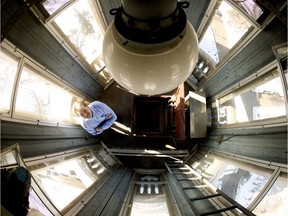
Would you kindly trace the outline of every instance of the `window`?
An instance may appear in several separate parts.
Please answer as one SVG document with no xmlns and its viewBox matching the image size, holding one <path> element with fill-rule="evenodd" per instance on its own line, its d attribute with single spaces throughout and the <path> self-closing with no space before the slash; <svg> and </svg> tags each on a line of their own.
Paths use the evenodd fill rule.
<svg viewBox="0 0 288 216">
<path fill-rule="evenodd" d="M 85 0 L 79 0 L 65 10 L 57 16 L 54 20 L 56 24 L 57 24 L 70 41 L 77 49 L 81 53 L 82 53 L 88 63 L 91 64 L 93 60 L 97 58 L 102 52 L 102 47 L 103 35 L 94 17 L 89 5 L 89 2 Z"/>
<path fill-rule="evenodd" d="M 93 154 L 86 154 L 81 157 L 72 158 L 68 159 L 63 158 L 62 161 L 58 159 L 53 161 L 47 162 L 43 162 L 45 163 L 36 165 L 41 168 L 34 167 L 30 167 L 32 174 L 40 186 L 45 192 L 49 198 L 60 211 L 82 193 L 90 186 L 99 179 L 100 176 L 106 172 L 105 168 Z"/>
<path fill-rule="evenodd" d="M 30 189 L 29 198 L 29 205 L 30 209 L 36 209 L 46 216 L 53 216 L 53 215 L 47 208 L 37 194 L 34 190 L 33 188 Z"/>
<path fill-rule="evenodd" d="M 241 0 L 239 1 L 235 0 L 232 2 L 234 2 L 246 13 L 255 20 L 259 20 L 257 19 L 263 14 L 263 10 L 258 6 L 254 0 L 247 0 L 243 1 Z"/>
<path fill-rule="evenodd" d="M 23 169 L 23 168 L 27 170 L 27 168 L 20 154 L 20 149 L 18 144 L 15 144 L 1 151 L 1 175 L 2 185 L 3 187 L 4 183 L 7 179 L 7 175 L 14 169 L 18 168 Z M 37 211 L 41 212 L 42 213 L 46 216 L 59 215 L 57 211 L 53 211 L 52 207 L 50 210 L 46 207 L 48 203 L 44 204 L 37 194 L 35 192 L 35 188 L 37 191 L 37 186 L 36 186 L 33 178 L 31 178 L 31 184 L 27 184 L 27 186 L 32 186 L 30 187 L 29 188 L 29 208 L 32 209 L 36 210 L 36 214 L 38 215 Z M 16 184 L 17 187 L 21 187 L 18 182 Z M 2 199 L 5 198 L 6 197 L 2 197 L 3 194 L 1 194 Z M 51 209 L 54 214 L 53 215 L 50 211 Z"/>
<path fill-rule="evenodd" d="M 251 23 L 239 12 L 228 4 L 226 1 L 222 1 L 211 22 L 199 44 L 200 52 L 204 55 L 210 60 L 212 65 L 214 66 L 223 60 L 226 55 L 234 46 L 249 30 L 253 28 Z"/>
<path fill-rule="evenodd" d="M 60 38 L 61 42 L 65 41 L 68 48 L 82 64 L 91 72 L 104 87 L 111 79 L 111 78 L 104 64 L 102 54 L 102 45 L 104 34 L 104 24 L 101 23 L 100 12 L 97 13 L 98 10 L 94 1 L 88 0 L 80 0 L 76 1 L 72 0 L 61 0 L 56 3 L 50 0 L 36 6 L 38 9 L 45 18 L 44 22 L 48 21 L 47 28 Z"/>
<path fill-rule="evenodd" d="M 218 110 L 218 124 L 229 124 L 254 121 L 261 120 L 278 117 L 286 115 L 285 101 L 283 89 L 280 76 L 278 71 L 279 70 L 275 69 L 259 77 L 248 84 L 223 97 L 218 100 L 219 105 Z"/>
<path fill-rule="evenodd" d="M 199 172 L 207 179 L 216 187 L 246 208 L 249 205 L 260 192 L 263 188 L 269 179 L 273 171 L 266 169 L 260 167 L 233 161 L 211 154 L 209 155 L 205 155 L 200 162 L 198 161 L 192 165 L 195 170 Z"/>
<path fill-rule="evenodd" d="M 288 200 L 287 194 L 288 192 L 288 188 L 287 173 L 281 172 L 277 179 L 267 194 L 264 198 L 258 205 L 253 212 L 256 215 L 266 215 L 273 216 L 282 215 L 285 211 L 287 214 L 287 207 L 286 207 Z"/>
<path fill-rule="evenodd" d="M 288 187 L 287 174 L 287 168 L 286 164 L 274 164 L 270 162 L 245 158 L 226 153 L 215 152 L 215 151 L 203 148 L 191 157 L 186 163 L 194 169 L 205 179 L 212 183 L 216 187 L 240 204 L 257 215 L 284 215 L 287 211 L 286 205 L 287 201 L 287 191 Z"/>
<path fill-rule="evenodd" d="M 39 211 L 46 216 L 59 215 L 64 215 L 69 211 L 73 212 L 78 211 L 83 207 L 83 201 L 87 202 L 95 190 L 89 190 L 90 186 L 94 188 L 102 185 L 97 183 L 106 179 L 108 170 L 113 169 L 113 166 L 117 163 L 109 156 L 103 154 L 104 148 L 94 147 L 62 152 L 56 152 L 58 154 L 44 155 L 33 158 L 25 158 L 25 162 L 20 153 L 20 148 L 18 144 L 15 144 L 1 151 L 1 155 L 0 159 L 1 165 L 1 176 L 7 176 L 12 168 L 21 166 L 27 170 L 32 174 L 31 179 L 31 186 L 29 189 L 29 209 L 33 208 Z M 83 196 L 79 201 L 74 199 Z M 71 208 L 71 206 L 78 207 L 75 209 Z M 69 203 L 70 207 L 65 208 Z"/>
<path fill-rule="evenodd" d="M 59 122 L 69 122 L 70 118 L 70 108 L 73 95 L 62 89 L 43 77 L 39 76 L 33 68 L 26 64 L 25 64 L 22 71 L 19 83 L 19 87 L 17 92 L 16 105 L 16 114 L 22 116 L 30 118 L 42 119 Z"/>
<path fill-rule="evenodd" d="M 52 0 L 45 0 L 43 4 L 44 7 L 50 15 L 51 15 L 59 9 L 68 2 L 71 0 L 56 0 L 58 1 Z"/>
<path fill-rule="evenodd" d="M 17 73 L 17 66 L 19 61 L 20 60 L 15 57 L 11 56 L 8 54 L 2 49 L 1 48 L 0 57 L 0 65 L 1 63 L 0 72 L 0 87 L 1 85 L 0 92 L 0 109 L 1 113 L 9 113 L 11 112 L 10 107 L 12 99 L 13 87 L 14 89 L 16 75 Z"/>
<path fill-rule="evenodd" d="M 1 45 L 0 60 L 1 65 L 0 70 L 0 83 L 1 87 L 0 92 L 0 110 L 1 116 L 7 120 L 12 119 L 34 121 L 38 121 L 42 123 L 49 124 L 65 125 L 72 124 L 79 124 L 78 118 L 71 111 L 71 107 L 76 100 L 84 100 L 83 96 L 52 75 L 40 65 L 31 60 L 19 50 L 15 51 L 15 47 L 5 40 Z"/>
</svg>

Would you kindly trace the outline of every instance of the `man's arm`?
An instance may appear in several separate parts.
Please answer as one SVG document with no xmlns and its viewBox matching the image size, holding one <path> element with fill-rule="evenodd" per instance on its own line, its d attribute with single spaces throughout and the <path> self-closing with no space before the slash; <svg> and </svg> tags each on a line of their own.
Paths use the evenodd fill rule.
<svg viewBox="0 0 288 216">
<path fill-rule="evenodd" d="M 103 130 L 105 130 L 111 127 L 114 122 L 116 121 L 117 117 L 115 113 L 111 110 L 112 112 L 109 113 L 105 115 L 106 117 L 106 119 L 98 126 L 101 126 Z"/>
<path fill-rule="evenodd" d="M 105 130 L 111 127 L 114 122 L 116 121 L 117 117 L 113 110 L 108 106 L 105 104 L 101 102 L 100 103 L 101 107 L 104 115 L 105 115 L 105 119 L 99 126 L 104 130 Z"/>
<path fill-rule="evenodd" d="M 106 104 L 99 101 L 96 101 L 90 104 L 96 109 L 99 110 L 101 110 L 102 115 L 105 116 L 105 120 L 99 125 L 95 128 L 96 132 L 97 130 L 103 132 L 100 130 L 105 130 L 111 127 L 114 122 L 116 121 L 117 117 L 117 116 L 113 110 L 108 106 Z"/>
<path fill-rule="evenodd" d="M 94 135 L 98 135 L 103 132 L 101 131 L 96 131 L 95 128 L 91 127 L 85 125 L 83 119 L 80 123 L 83 128 L 84 129 L 90 134 L 96 136 Z"/>
</svg>

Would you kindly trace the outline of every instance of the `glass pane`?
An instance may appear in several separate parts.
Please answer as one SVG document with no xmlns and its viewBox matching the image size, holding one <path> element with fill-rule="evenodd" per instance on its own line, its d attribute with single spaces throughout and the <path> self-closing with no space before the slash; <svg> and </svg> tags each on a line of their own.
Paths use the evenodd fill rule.
<svg viewBox="0 0 288 216">
<path fill-rule="evenodd" d="M 233 1 L 245 12 L 254 19 L 256 20 L 263 14 L 263 10 L 256 4 L 254 0 L 247 0 L 243 1 L 235 0 Z"/>
<path fill-rule="evenodd" d="M 288 64 L 287 57 L 288 47 L 287 49 L 287 44 L 281 44 L 283 45 L 278 45 L 272 48 L 277 59 L 280 67 L 284 74 L 283 81 L 285 83 L 283 83 L 286 88 L 287 93 L 288 91 L 288 72 L 287 68 Z"/>
<path fill-rule="evenodd" d="M 10 151 L 4 154 L 2 153 L 0 158 L 1 166 L 3 166 L 14 165 L 18 163 L 16 159 L 16 152 L 13 150 Z"/>
<path fill-rule="evenodd" d="M 153 182 L 155 182 L 159 181 L 159 177 L 155 176 L 141 176 L 138 181 L 145 182 L 138 185 L 136 185 L 136 189 L 134 194 L 132 203 L 131 216 L 165 216 L 169 216 L 169 213 L 166 201 L 166 197 L 165 193 L 163 189 L 164 185 L 153 184 Z"/>
<path fill-rule="evenodd" d="M 50 15 L 52 14 L 60 8 L 66 3 L 70 0 L 45 0 L 43 4 L 44 8 L 47 10 Z"/>
<path fill-rule="evenodd" d="M 213 18 L 211 23 L 199 44 L 200 50 L 202 50 L 210 60 L 213 65 L 215 65 L 221 61 L 222 61 L 225 56 L 228 52 L 242 37 L 249 29 L 252 26 L 251 23 L 246 20 L 244 16 L 237 11 L 224 1 L 220 5 L 218 10 Z"/>
<path fill-rule="evenodd" d="M 88 0 L 80 0 L 68 8 L 58 16 L 54 20 L 71 42 L 83 55 L 86 60 L 89 64 L 97 58 L 102 52 L 102 46 L 103 36 L 89 5 Z"/>
<path fill-rule="evenodd" d="M 35 209 L 37 210 L 46 216 L 53 216 L 53 215 L 47 208 L 38 196 L 32 188 L 29 193 L 29 205 L 30 209 Z"/>
<path fill-rule="evenodd" d="M 1 85 L 0 92 L 0 108 L 1 112 L 5 112 L 6 113 L 10 112 L 10 105 L 12 97 L 12 92 L 14 84 L 17 71 L 18 60 L 16 60 L 12 58 L 7 55 L 1 50 L 0 55 L 0 66 L 1 64 L 0 71 L 0 87 Z"/>
<path fill-rule="evenodd" d="M 224 97 L 220 98 L 219 103 L 219 113 L 218 120 L 220 124 L 227 124 L 260 120 L 276 117 L 282 116 L 286 115 L 285 101 L 283 89 L 280 77 L 278 72 L 279 71 L 275 70 L 265 75 L 260 77 L 256 80 L 231 94 Z"/>
<path fill-rule="evenodd" d="M 19 84 L 19 88 L 17 93 L 16 108 L 16 113 L 20 115 L 24 115 L 26 117 L 45 119 L 52 120 L 59 122 L 65 121 L 69 121 L 70 117 L 70 111 L 71 101 L 73 96 L 67 92 L 45 79 L 39 76 L 26 66 L 25 65 L 22 72 Z"/>
<path fill-rule="evenodd" d="M 207 179 L 216 187 L 222 191 L 230 197 L 245 207 L 249 206 L 249 205 L 260 192 L 270 177 L 272 171 L 270 170 L 242 163 L 233 161 L 213 155 L 205 155 L 201 162 L 193 165 L 198 172 L 199 172 Z"/>
<path fill-rule="evenodd" d="M 40 186 L 48 196 L 49 198 L 59 210 L 61 210 L 77 197 L 96 181 L 99 178 L 97 174 L 102 172 L 106 170 L 102 166 L 95 158 L 83 156 L 83 157 L 66 161 L 61 163 L 58 160 L 58 163 L 49 165 L 49 163 L 45 163 L 43 168 L 36 170 L 31 171 L 36 180 Z"/>
<path fill-rule="evenodd" d="M 268 216 L 272 216 L 287 215 L 288 209 L 287 205 L 288 201 L 288 195 L 287 197 L 288 192 L 288 188 L 287 173 L 281 173 L 281 175 L 279 176 L 274 184 L 267 194 L 263 199 L 258 205 L 253 212 L 255 215 Z"/>
</svg>

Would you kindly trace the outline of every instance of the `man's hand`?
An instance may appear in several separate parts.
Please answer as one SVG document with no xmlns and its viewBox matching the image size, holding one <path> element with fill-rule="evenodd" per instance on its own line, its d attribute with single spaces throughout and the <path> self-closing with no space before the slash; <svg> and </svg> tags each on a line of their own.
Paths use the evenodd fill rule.
<svg viewBox="0 0 288 216">
<path fill-rule="evenodd" d="M 112 114 L 110 113 L 106 115 L 105 116 L 106 121 L 107 120 L 111 118 L 112 118 Z"/>
<path fill-rule="evenodd" d="M 102 130 L 104 129 L 100 126 L 99 126 L 94 129 L 98 132 L 104 131 Z"/>
</svg>

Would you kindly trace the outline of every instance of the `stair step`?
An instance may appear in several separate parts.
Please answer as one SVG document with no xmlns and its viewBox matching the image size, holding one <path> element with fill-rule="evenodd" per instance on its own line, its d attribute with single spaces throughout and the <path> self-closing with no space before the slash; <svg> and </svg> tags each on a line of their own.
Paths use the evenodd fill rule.
<svg viewBox="0 0 288 216">
<path fill-rule="evenodd" d="M 237 208 L 237 206 L 233 206 L 235 205 L 224 208 L 208 212 L 206 212 L 199 215 L 204 216 L 216 214 L 227 211 Z"/>
<path fill-rule="evenodd" d="M 177 179 L 177 181 L 188 181 L 201 180 L 201 178 L 199 177 L 195 177 L 191 178 L 185 178 Z"/>
<path fill-rule="evenodd" d="M 185 174 L 194 174 L 194 172 L 188 171 L 189 172 L 181 171 L 183 172 L 179 171 L 180 172 L 175 171 L 171 173 L 174 175 Z"/>
<path fill-rule="evenodd" d="M 181 188 L 184 190 L 193 189 L 206 188 L 211 186 L 208 185 L 198 185 L 194 186 L 187 186 Z"/>
<path fill-rule="evenodd" d="M 206 199 L 217 197 L 222 195 L 220 194 L 213 194 L 211 195 L 204 196 L 200 197 L 192 198 L 189 200 L 194 201 Z"/>
</svg>

